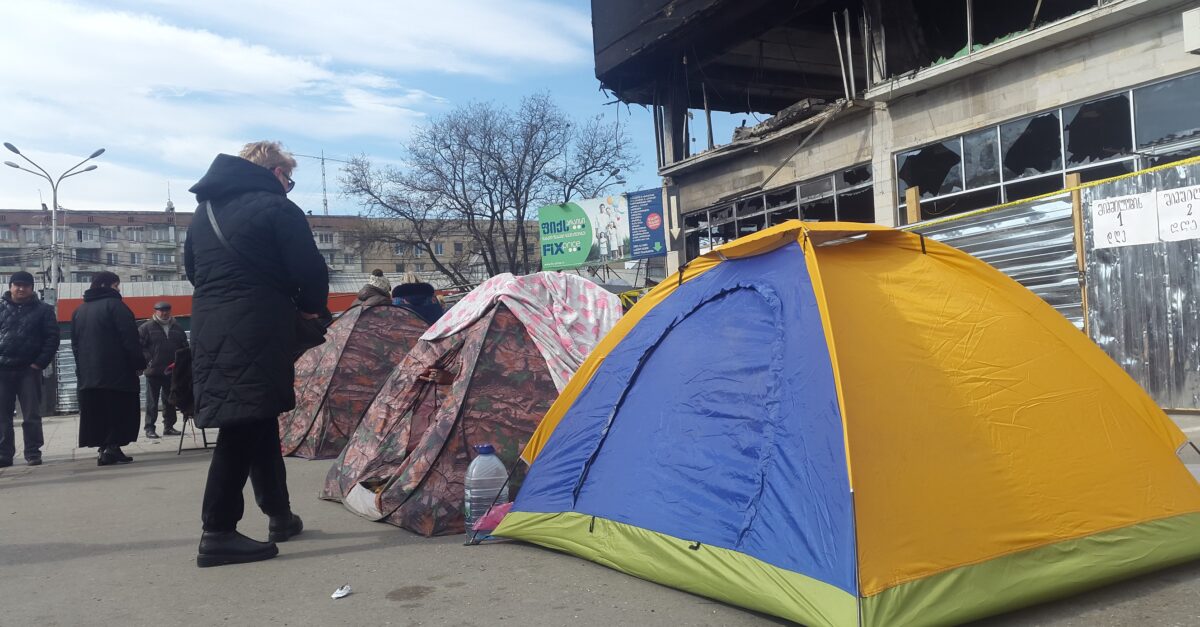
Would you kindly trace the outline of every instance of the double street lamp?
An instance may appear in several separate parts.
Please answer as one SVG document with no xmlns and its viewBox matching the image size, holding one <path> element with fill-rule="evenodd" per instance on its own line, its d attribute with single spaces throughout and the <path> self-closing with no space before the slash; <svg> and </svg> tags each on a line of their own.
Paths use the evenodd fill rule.
<svg viewBox="0 0 1200 627">
<path fill-rule="evenodd" d="M 71 176 L 94 170 L 99 166 L 93 164 L 79 170 L 86 162 L 99 156 L 105 152 L 104 148 L 97 149 L 91 155 L 60 175 L 57 179 L 53 177 L 43 168 L 20 152 L 12 143 L 4 142 L 3 146 L 13 153 L 19 156 L 38 170 L 32 170 L 11 161 L 4 161 L 5 165 L 27 172 L 44 179 L 50 183 L 52 189 L 51 230 L 51 274 L 50 281 L 54 307 L 57 313 L 57 293 L 59 269 L 57 214 L 58 209 L 57 194 L 58 187 L 62 180 Z"/>
</svg>

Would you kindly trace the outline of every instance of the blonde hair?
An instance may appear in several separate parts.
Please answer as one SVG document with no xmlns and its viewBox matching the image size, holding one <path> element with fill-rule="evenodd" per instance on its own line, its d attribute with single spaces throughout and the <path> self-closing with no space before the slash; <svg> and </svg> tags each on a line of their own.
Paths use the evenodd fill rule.
<svg viewBox="0 0 1200 627">
<path fill-rule="evenodd" d="M 297 163 L 290 153 L 286 152 L 279 141 L 260 141 L 246 144 L 240 153 L 240 157 L 270 170 L 281 168 L 286 176 L 290 176 L 293 170 L 297 167 Z"/>
</svg>

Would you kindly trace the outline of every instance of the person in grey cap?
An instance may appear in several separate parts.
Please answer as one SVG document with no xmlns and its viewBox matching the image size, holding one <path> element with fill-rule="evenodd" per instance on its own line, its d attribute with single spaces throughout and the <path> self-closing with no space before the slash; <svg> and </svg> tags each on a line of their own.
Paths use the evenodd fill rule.
<svg viewBox="0 0 1200 627">
<path fill-rule="evenodd" d="M 12 275 L 9 288 L 0 298 L 0 467 L 11 467 L 15 453 L 14 413 L 19 401 L 23 417 L 24 458 L 30 466 L 40 465 L 43 434 L 39 405 L 41 400 L 42 372 L 51 362 L 59 346 L 59 329 L 53 308 L 39 300 L 35 293 L 33 275 L 20 270 Z"/>
<path fill-rule="evenodd" d="M 144 431 L 147 438 L 157 439 L 156 426 L 160 400 L 163 407 L 163 435 L 180 435 L 174 427 L 177 420 L 176 409 L 168 400 L 171 384 L 171 372 L 177 351 L 188 346 L 188 339 L 182 327 L 172 316 L 172 305 L 162 300 L 154 305 L 155 312 L 152 318 L 142 323 L 139 329 L 140 344 L 148 366 L 144 372 L 147 386 Z"/>
</svg>

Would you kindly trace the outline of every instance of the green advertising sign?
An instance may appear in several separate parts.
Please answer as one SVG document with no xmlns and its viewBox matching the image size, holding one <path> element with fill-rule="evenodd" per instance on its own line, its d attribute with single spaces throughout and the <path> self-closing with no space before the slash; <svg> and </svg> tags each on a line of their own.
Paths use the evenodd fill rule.
<svg viewBox="0 0 1200 627">
<path fill-rule="evenodd" d="M 542 206 L 538 211 L 542 262 L 543 270 L 567 269 L 575 268 L 585 264 L 592 250 L 593 242 L 593 228 L 592 223 L 584 209 L 574 202 Z"/>
</svg>

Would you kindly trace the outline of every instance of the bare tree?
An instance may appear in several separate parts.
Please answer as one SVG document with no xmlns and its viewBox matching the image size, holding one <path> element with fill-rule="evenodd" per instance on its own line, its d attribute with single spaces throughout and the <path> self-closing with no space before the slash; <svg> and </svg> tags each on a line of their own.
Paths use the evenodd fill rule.
<svg viewBox="0 0 1200 627">
<path fill-rule="evenodd" d="M 537 235 L 528 228 L 539 206 L 599 195 L 621 182 L 620 173 L 637 166 L 626 134 L 614 124 L 606 124 L 598 117 L 576 125 L 545 92 L 525 98 L 515 110 L 484 101 L 463 105 L 417 128 L 405 147 L 403 166 L 375 167 L 366 155 L 354 159 L 341 171 L 342 190 L 361 204 L 371 216 L 394 219 L 395 228 L 370 227 L 361 235 L 363 247 L 373 242 L 409 243 L 422 251 L 442 274 L 455 283 L 468 283 L 467 268 L 478 264 L 489 277 L 506 271 L 521 274 L 536 270 L 537 261 L 529 254 Z M 465 235 L 472 244 L 462 259 L 435 252 L 434 240 L 453 234 Z"/>
</svg>

